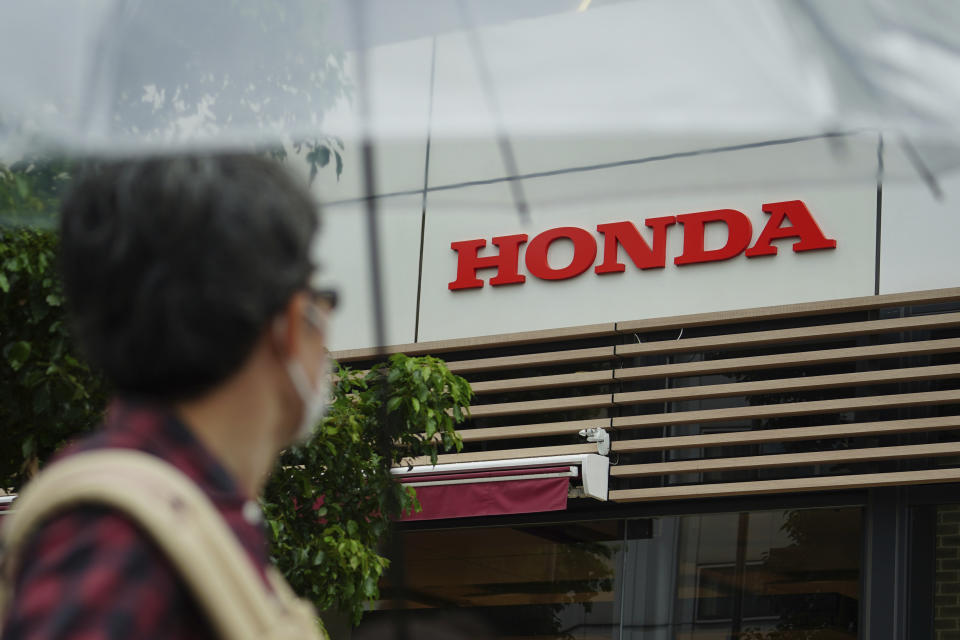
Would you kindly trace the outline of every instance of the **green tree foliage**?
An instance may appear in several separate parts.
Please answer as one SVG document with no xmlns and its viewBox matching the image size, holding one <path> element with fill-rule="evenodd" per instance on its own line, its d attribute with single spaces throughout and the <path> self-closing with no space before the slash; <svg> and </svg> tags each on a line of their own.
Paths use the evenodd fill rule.
<svg viewBox="0 0 960 640">
<path fill-rule="evenodd" d="M 68 440 L 91 429 L 100 421 L 107 396 L 106 386 L 101 377 L 93 373 L 78 355 L 65 325 L 60 282 L 56 272 L 56 235 L 51 231 L 0 227 L 0 427 L 0 488 L 10 489 L 19 486 L 37 466 Z"/>
<path fill-rule="evenodd" d="M 60 158 L 46 158 L 28 156 L 9 165 L 0 162 L 0 225 L 19 226 L 30 226 L 49 229 L 53 226 L 63 193 L 70 183 L 75 166 L 73 162 Z"/>
<path fill-rule="evenodd" d="M 391 524 L 401 513 L 417 507 L 415 493 L 391 479 L 390 466 L 415 456 L 430 456 L 434 461 L 439 450 L 461 448 L 455 425 L 465 419 L 471 396 L 468 382 L 450 373 L 440 359 L 397 355 L 366 373 L 341 369 L 330 411 L 310 443 L 285 452 L 266 491 L 265 507 L 275 560 L 297 591 L 313 600 L 320 609 L 338 608 L 358 622 L 365 603 L 378 597 L 378 582 L 389 562 L 377 552 Z M 73 345 L 66 324 L 60 283 L 56 271 L 57 236 L 52 230 L 0 227 L 0 488 L 16 490 L 63 445 L 89 431 L 101 421 L 109 391 L 103 378 L 85 364 Z"/>
<path fill-rule="evenodd" d="M 454 427 L 466 418 L 472 392 L 467 381 L 450 373 L 442 361 L 431 357 L 410 358 L 399 354 L 363 373 L 340 368 L 334 402 L 312 441 L 284 453 L 265 493 L 264 507 L 271 530 L 275 560 L 296 591 L 314 601 L 320 610 L 337 609 L 359 622 L 365 604 L 379 597 L 378 583 L 389 561 L 378 553 L 392 521 L 412 509 L 420 510 L 413 491 L 392 479 L 390 467 L 418 456 L 428 456 L 434 463 L 439 449 L 460 449 L 461 441 Z"/>
</svg>

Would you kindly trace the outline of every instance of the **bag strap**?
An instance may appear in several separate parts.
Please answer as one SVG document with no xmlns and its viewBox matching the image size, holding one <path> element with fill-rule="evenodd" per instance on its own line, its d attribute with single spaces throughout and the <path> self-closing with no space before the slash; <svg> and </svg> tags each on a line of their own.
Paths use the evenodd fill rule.
<svg viewBox="0 0 960 640">
<path fill-rule="evenodd" d="M 132 450 L 110 449 L 77 454 L 51 466 L 30 483 L 18 499 L 13 513 L 4 517 L 3 537 L 5 552 L 2 580 L 8 590 L 12 589 L 24 546 L 32 532 L 52 515 L 72 506 L 91 503 L 108 506 L 121 512 L 142 528 L 160 548 L 186 583 L 220 637 L 231 640 L 261 640 L 267 638 L 322 638 L 312 606 L 296 598 L 278 572 L 271 572 L 270 579 L 276 590 L 271 594 L 240 544 L 207 496 L 176 468 L 154 456 Z"/>
</svg>

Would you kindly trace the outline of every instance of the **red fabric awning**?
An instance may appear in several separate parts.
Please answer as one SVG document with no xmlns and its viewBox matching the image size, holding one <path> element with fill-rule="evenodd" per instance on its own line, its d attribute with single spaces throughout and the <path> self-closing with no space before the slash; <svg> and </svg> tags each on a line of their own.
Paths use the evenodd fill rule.
<svg viewBox="0 0 960 640">
<path fill-rule="evenodd" d="M 403 482 L 416 488 L 418 498 L 423 508 L 421 512 L 403 516 L 402 521 L 411 521 L 566 510 L 569 479 L 576 471 L 576 467 L 540 467 L 542 468 L 510 469 L 465 473 L 453 473 L 404 477 Z"/>
</svg>

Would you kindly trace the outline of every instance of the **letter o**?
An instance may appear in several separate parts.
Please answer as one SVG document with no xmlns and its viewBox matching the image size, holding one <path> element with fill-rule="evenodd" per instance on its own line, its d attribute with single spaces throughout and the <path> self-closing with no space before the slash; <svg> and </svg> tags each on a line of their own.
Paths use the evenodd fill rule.
<svg viewBox="0 0 960 640">
<path fill-rule="evenodd" d="M 597 254 L 596 240 L 592 233 L 578 227 L 562 227 L 547 230 L 533 238 L 530 242 L 525 253 L 526 266 L 530 274 L 538 278 L 546 280 L 557 280 L 568 279 L 581 274 L 592 266 Z M 555 269 L 550 266 L 547 259 L 549 247 L 554 240 L 565 238 L 571 240 L 574 246 L 574 255 L 569 265 L 560 269 Z"/>
</svg>

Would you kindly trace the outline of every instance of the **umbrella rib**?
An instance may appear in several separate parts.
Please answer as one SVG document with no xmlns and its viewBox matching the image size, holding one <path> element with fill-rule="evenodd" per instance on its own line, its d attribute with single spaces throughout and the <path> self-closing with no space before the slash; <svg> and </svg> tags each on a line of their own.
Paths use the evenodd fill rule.
<svg viewBox="0 0 960 640">
<path fill-rule="evenodd" d="M 116 66 L 118 62 L 115 49 L 117 41 L 123 37 L 125 23 L 136 8 L 138 1 L 130 0 L 116 4 L 108 19 L 105 20 L 96 43 L 93 63 L 90 67 L 88 78 L 88 85 L 91 89 L 83 101 L 78 113 L 78 119 L 83 130 L 88 132 L 92 131 L 91 125 L 95 116 L 95 109 L 98 98 L 107 94 L 113 99 L 115 88 L 112 81 L 107 80 L 116 77 Z M 113 45 L 107 45 L 112 39 Z"/>
<path fill-rule="evenodd" d="M 905 135 L 901 135 L 899 142 L 908 159 L 921 178 L 927 186 L 934 198 L 939 201 L 943 201 L 943 192 L 936 178 L 910 139 Z"/>
<path fill-rule="evenodd" d="M 497 141 L 501 157 L 508 174 L 512 176 L 520 176 L 513 147 L 507 132 L 502 115 L 497 94 L 484 51 L 466 0 L 460 0 L 458 4 L 462 22 L 466 32 L 488 108 L 494 120 Z M 529 206 L 522 185 L 522 178 L 518 177 L 509 182 L 512 196 L 517 212 L 522 222 L 529 223 Z"/>
<path fill-rule="evenodd" d="M 356 54 L 357 94 L 357 103 L 362 130 L 361 137 L 361 150 L 363 181 L 367 234 L 371 279 L 371 293 L 373 308 L 375 336 L 375 343 L 379 351 L 377 355 L 383 355 L 386 342 L 386 335 L 379 233 L 377 200 L 375 196 L 375 170 L 370 129 L 369 81 L 367 70 L 365 0 L 357 0 L 350 3 L 356 40 L 358 47 Z"/>
<path fill-rule="evenodd" d="M 494 178 L 473 180 L 434 186 L 426 188 L 426 193 L 454 190 L 468 187 L 481 186 L 562 175 L 588 172 L 660 161 L 705 155 L 824 139 L 832 139 L 862 132 L 860 131 L 847 131 L 843 132 L 832 132 L 757 142 L 688 151 L 674 152 L 666 154 L 584 165 L 580 165 L 544 171 L 510 175 Z M 369 198 L 383 198 L 423 194 L 424 188 L 402 190 L 373 195 L 367 194 L 361 197 L 330 201 L 325 206 L 332 206 L 359 203 Z"/>
</svg>

